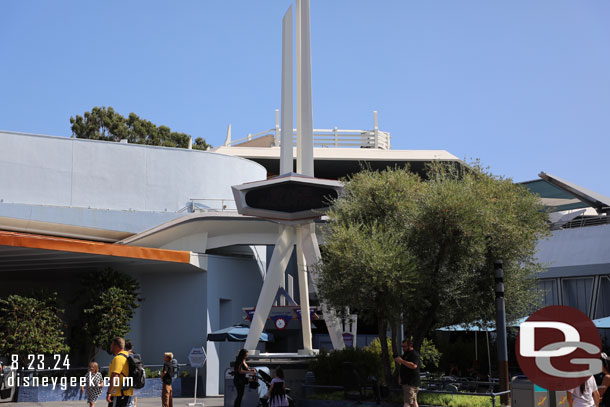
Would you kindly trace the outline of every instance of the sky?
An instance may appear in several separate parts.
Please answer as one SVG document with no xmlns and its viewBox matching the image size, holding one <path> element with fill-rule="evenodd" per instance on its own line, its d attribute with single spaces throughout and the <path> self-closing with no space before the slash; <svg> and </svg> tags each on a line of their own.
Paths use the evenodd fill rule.
<svg viewBox="0 0 610 407">
<path fill-rule="evenodd" d="M 311 0 L 311 9 L 314 128 L 372 129 L 374 109 L 379 112 L 379 128 L 392 134 L 392 149 L 441 149 L 468 161 L 478 159 L 495 174 L 511 178 L 517 182 L 535 179 L 541 170 L 610 196 L 606 163 L 610 139 L 610 1 L 508 0 L 501 1 Z M 205 139 L 214 146 L 222 145 L 230 122 L 234 139 L 273 128 L 280 101 L 282 16 L 291 4 L 290 0 L 104 1 L 1 0 L 0 5 L 0 129 L 4 130 L 70 137 L 70 116 L 81 115 L 95 106 L 110 106 L 125 116 L 132 112 L 159 125 Z"/>
</svg>

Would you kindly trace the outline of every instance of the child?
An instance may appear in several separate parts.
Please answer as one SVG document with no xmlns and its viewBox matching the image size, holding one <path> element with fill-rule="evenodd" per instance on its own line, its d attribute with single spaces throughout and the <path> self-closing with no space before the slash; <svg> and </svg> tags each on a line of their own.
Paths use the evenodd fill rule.
<svg viewBox="0 0 610 407">
<path fill-rule="evenodd" d="M 86 375 L 86 396 L 89 407 L 94 407 L 96 402 L 100 395 L 102 391 L 102 376 L 99 371 L 99 367 L 96 362 L 92 362 L 88 365 L 89 369 Z M 85 388 L 83 385 L 81 388 L 81 393 L 85 392 Z"/>
<path fill-rule="evenodd" d="M 283 371 L 279 366 L 274 373 L 276 377 L 272 379 L 270 388 L 268 392 L 269 402 L 269 407 L 285 407 L 289 406 L 289 402 L 286 394 L 286 390 Z"/>
</svg>

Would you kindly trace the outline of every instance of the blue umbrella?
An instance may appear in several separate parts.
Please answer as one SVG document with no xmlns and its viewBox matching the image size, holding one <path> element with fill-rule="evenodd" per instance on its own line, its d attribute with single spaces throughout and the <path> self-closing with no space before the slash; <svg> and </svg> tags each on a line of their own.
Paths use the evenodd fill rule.
<svg viewBox="0 0 610 407">
<path fill-rule="evenodd" d="M 610 328 L 610 316 L 602 318 L 594 320 L 593 321 L 593 322 L 597 328 Z"/>
<path fill-rule="evenodd" d="M 488 331 L 495 331 L 495 321 L 491 322 L 483 322 L 482 320 L 478 320 L 473 322 L 442 327 L 437 329 L 441 331 L 469 331 L 473 332 Z M 519 327 L 519 325 L 527 319 L 527 317 L 523 317 L 511 323 L 507 323 L 507 327 Z"/>
<path fill-rule="evenodd" d="M 212 332 L 208 334 L 207 339 L 209 341 L 216 341 L 220 342 L 224 341 L 239 342 L 245 342 L 249 332 L 249 327 L 243 324 L 239 324 Z M 258 341 L 266 342 L 273 341 L 273 334 L 262 333 Z"/>
</svg>

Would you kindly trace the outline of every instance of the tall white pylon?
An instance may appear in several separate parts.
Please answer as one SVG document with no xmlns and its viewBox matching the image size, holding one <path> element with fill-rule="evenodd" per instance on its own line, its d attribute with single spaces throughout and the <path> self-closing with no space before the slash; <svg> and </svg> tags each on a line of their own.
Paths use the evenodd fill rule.
<svg viewBox="0 0 610 407">
<path fill-rule="evenodd" d="M 309 305 L 309 272 L 312 266 L 319 262 L 321 258 L 316 236 L 314 224 L 312 220 L 296 225 L 281 225 L 275 247 L 256 307 L 244 348 L 254 352 L 268 316 L 276 293 L 285 278 L 285 270 L 295 245 L 296 247 L 303 342 L 303 348 L 299 353 L 311 355 L 315 352 L 312 348 L 312 338 Z M 296 0 L 296 20 L 297 132 L 297 173 L 310 177 L 314 177 L 313 140 L 313 121 L 310 42 L 310 0 Z M 293 96 L 292 67 L 292 5 L 283 17 L 282 54 L 282 92 L 280 174 L 292 172 L 293 165 L 292 138 Z M 345 348 L 340 324 L 335 314 L 322 304 L 322 310 L 334 350 Z M 314 286 L 317 280 L 315 273 L 311 273 Z"/>
</svg>

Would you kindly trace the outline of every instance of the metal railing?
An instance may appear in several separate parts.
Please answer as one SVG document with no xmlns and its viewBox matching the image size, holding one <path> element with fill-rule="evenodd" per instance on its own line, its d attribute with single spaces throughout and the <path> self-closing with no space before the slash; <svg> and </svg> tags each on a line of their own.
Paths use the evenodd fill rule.
<svg viewBox="0 0 610 407">
<path fill-rule="evenodd" d="M 327 148 L 331 147 L 338 148 L 342 147 L 355 148 L 371 148 L 389 150 L 391 137 L 389 132 L 380 131 L 378 127 L 377 113 L 375 110 L 374 115 L 374 128 L 371 130 L 351 130 L 339 129 L 335 127 L 332 129 L 313 129 L 314 147 L 318 147 Z M 273 146 L 280 146 L 280 136 L 279 115 L 276 109 L 276 127 L 254 134 L 249 134 L 245 137 L 235 140 L 231 140 L 230 125 L 228 131 L 224 146 L 231 147 L 269 135 L 273 136 Z M 296 129 L 293 129 L 293 145 L 296 145 Z"/>
<path fill-rule="evenodd" d="M 236 212 L 237 210 L 235 201 L 231 199 L 190 199 L 186 207 L 181 210 L 182 211 L 186 210 L 191 213 L 198 212 L 222 212 L 227 211 L 232 212 Z"/>
<path fill-rule="evenodd" d="M 569 229 L 576 228 L 601 225 L 610 224 L 610 216 L 604 215 L 594 216 L 580 217 L 564 223 L 555 224 L 551 225 L 551 230 Z"/>
</svg>

